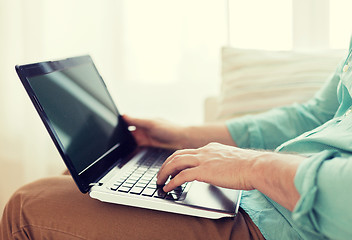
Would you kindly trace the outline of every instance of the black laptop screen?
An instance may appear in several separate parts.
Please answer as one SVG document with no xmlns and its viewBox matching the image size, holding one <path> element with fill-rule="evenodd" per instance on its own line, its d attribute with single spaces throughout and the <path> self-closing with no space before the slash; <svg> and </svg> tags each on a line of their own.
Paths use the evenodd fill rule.
<svg viewBox="0 0 352 240">
<path fill-rule="evenodd" d="M 62 145 L 64 151 L 71 161 L 74 168 L 79 175 L 92 166 L 107 154 L 112 151 L 120 145 L 119 132 L 118 112 L 100 76 L 92 63 L 86 63 L 85 64 L 63 69 L 46 74 L 27 78 L 37 98 L 57 136 Z"/>
</svg>

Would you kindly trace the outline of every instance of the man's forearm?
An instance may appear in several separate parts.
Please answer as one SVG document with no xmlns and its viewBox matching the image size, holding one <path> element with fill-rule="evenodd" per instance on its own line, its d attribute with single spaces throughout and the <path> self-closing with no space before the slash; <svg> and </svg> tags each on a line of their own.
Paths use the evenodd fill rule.
<svg viewBox="0 0 352 240">
<path fill-rule="evenodd" d="M 205 124 L 207 125 L 196 126 L 192 126 L 186 127 L 185 132 L 185 140 L 182 148 L 197 148 L 202 147 L 212 142 L 215 142 L 232 146 L 236 146 L 236 144 L 232 138 L 225 124 Z"/>
<path fill-rule="evenodd" d="M 299 193 L 296 188 L 294 184 L 294 178 L 299 165 L 304 159 L 304 157 L 298 155 L 286 154 L 281 154 L 269 152 L 263 152 L 263 154 L 258 155 L 257 159 L 255 159 L 251 173 L 252 185 L 253 187 L 266 195 L 273 200 L 289 210 L 292 211 L 300 197 Z"/>
</svg>

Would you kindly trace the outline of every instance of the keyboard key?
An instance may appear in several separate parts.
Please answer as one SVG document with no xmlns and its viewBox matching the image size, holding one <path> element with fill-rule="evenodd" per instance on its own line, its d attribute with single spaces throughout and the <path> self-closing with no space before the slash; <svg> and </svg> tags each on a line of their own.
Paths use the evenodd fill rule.
<svg viewBox="0 0 352 240">
<path fill-rule="evenodd" d="M 124 193 L 130 192 L 128 191 L 132 188 L 126 187 L 122 187 L 122 185 L 119 189 L 118 187 L 118 191 L 121 192 L 126 192 Z"/>
<path fill-rule="evenodd" d="M 130 177 L 125 181 L 133 182 L 135 182 L 141 177 L 136 176 L 132 176 Z"/>
<path fill-rule="evenodd" d="M 157 184 L 154 182 L 150 182 L 147 186 L 147 188 L 152 188 L 156 189 L 157 188 Z"/>
<path fill-rule="evenodd" d="M 136 183 L 144 184 L 146 185 L 150 182 L 147 180 L 140 180 Z"/>
<path fill-rule="evenodd" d="M 159 189 L 155 192 L 154 197 L 157 198 L 163 198 L 161 199 L 165 198 L 165 197 L 167 193 L 162 190 L 163 189 Z"/>
<path fill-rule="evenodd" d="M 181 196 L 182 195 L 182 191 L 180 192 L 171 191 L 169 194 L 173 197 L 174 200 L 178 200 Z"/>
<path fill-rule="evenodd" d="M 145 183 L 145 181 L 149 182 L 151 179 L 151 177 L 144 176 L 138 181 L 144 181 Z"/>
<path fill-rule="evenodd" d="M 145 166 L 140 166 L 142 167 L 139 167 L 137 171 L 139 171 L 136 173 L 140 172 L 144 172 L 147 171 L 149 167 Z"/>
<path fill-rule="evenodd" d="M 167 194 L 165 198 L 165 199 L 170 200 L 176 200 L 176 198 L 173 198 L 175 197 L 171 194 Z"/>
<path fill-rule="evenodd" d="M 182 193 L 183 190 L 181 186 L 176 187 L 173 191 L 170 192 L 173 193 L 178 194 Z"/>
<path fill-rule="evenodd" d="M 130 184 L 134 185 L 136 182 L 137 181 L 125 180 L 127 181 L 123 184 Z"/>
<path fill-rule="evenodd" d="M 142 187 L 138 187 L 136 186 L 132 188 L 130 192 L 130 193 L 134 194 L 138 194 L 138 195 L 142 193 L 140 192 L 142 192 L 144 188 Z"/>
<path fill-rule="evenodd" d="M 146 188 L 142 193 L 142 195 L 147 196 L 153 196 L 153 195 L 156 190 L 157 189 Z"/>
<path fill-rule="evenodd" d="M 135 185 L 136 187 L 140 187 L 145 188 L 147 184 L 143 183 L 136 183 Z"/>
<path fill-rule="evenodd" d="M 134 184 L 135 183 L 130 183 L 127 182 L 123 183 L 121 187 L 123 187 L 132 188 Z"/>
</svg>

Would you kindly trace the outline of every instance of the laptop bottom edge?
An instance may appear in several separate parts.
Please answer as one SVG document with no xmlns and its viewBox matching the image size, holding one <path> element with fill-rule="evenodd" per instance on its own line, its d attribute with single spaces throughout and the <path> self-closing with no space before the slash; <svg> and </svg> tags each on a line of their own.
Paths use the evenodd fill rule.
<svg viewBox="0 0 352 240">
<path fill-rule="evenodd" d="M 227 212 L 208 209 L 186 205 L 181 202 L 165 200 L 166 199 L 155 199 L 153 198 L 149 199 L 146 197 L 135 197 L 128 194 L 123 194 L 115 195 L 103 190 L 103 191 L 98 190 L 93 187 L 89 193 L 90 197 L 104 202 L 118 204 L 128 206 L 160 211 L 173 213 L 206 218 L 213 219 L 217 219 L 225 217 L 233 217 L 237 215 L 241 195 L 241 191 L 239 191 L 235 207 L 232 212 Z"/>
</svg>

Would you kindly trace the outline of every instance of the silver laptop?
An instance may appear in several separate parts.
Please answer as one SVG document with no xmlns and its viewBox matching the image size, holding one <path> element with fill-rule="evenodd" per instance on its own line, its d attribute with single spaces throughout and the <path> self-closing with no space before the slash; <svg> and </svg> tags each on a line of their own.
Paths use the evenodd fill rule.
<svg viewBox="0 0 352 240">
<path fill-rule="evenodd" d="M 156 186 L 156 175 L 161 165 L 174 150 L 144 147 L 138 147 L 126 123 L 117 109 L 107 89 L 90 56 L 81 56 L 62 60 L 45 62 L 16 66 L 16 70 L 29 96 L 76 184 L 82 193 L 88 193 L 91 197 L 101 201 L 131 206 L 208 218 L 232 217 L 236 215 L 239 205 L 241 191 L 226 189 L 195 181 L 184 184 L 168 193 L 164 193 L 161 186 Z"/>
</svg>

